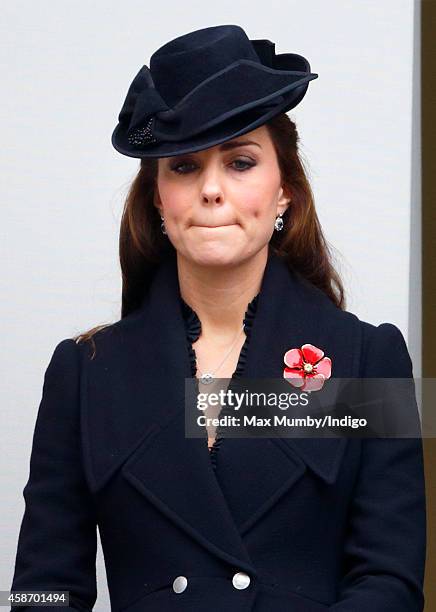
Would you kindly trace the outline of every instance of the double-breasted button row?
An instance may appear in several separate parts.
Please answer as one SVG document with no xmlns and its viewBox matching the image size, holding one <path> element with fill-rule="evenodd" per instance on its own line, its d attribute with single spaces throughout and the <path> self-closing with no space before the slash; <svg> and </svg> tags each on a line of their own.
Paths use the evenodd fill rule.
<svg viewBox="0 0 436 612">
<path fill-rule="evenodd" d="M 250 579 L 249 575 L 244 572 L 238 572 L 233 575 L 232 581 L 233 587 L 239 590 L 244 589 L 248 587 L 250 583 Z M 188 584 L 188 579 L 184 576 L 179 576 L 174 579 L 173 584 L 173 591 L 176 593 L 180 593 L 184 592 Z"/>
</svg>

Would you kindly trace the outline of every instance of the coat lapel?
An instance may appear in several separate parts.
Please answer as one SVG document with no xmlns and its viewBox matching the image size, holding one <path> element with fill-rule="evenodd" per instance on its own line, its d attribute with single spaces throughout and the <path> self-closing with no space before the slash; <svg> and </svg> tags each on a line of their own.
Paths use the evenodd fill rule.
<svg viewBox="0 0 436 612">
<path fill-rule="evenodd" d="M 332 376 L 343 378 L 357 377 L 359 364 L 360 328 L 356 315 L 337 309 L 325 294 L 290 270 L 282 259 L 270 253 L 263 280 L 247 353 L 244 378 L 281 378 L 284 366 L 283 357 L 287 350 L 309 343 L 319 346 L 332 360 Z M 293 487 L 308 469 L 325 483 L 330 484 L 335 481 L 348 440 L 344 438 L 226 438 L 222 443 L 216 457 L 216 474 L 240 533 L 244 535 L 285 494 Z"/>
<path fill-rule="evenodd" d="M 121 469 L 124 476 L 145 498 L 212 553 L 231 564 L 256 574 L 213 471 L 210 461 L 206 432 L 203 438 L 185 438 L 185 378 L 191 377 L 188 349 L 184 322 L 178 297 L 179 292 L 176 260 L 171 257 L 160 266 L 139 311 L 103 331 L 96 340 L 97 348 L 96 357 L 92 360 L 86 359 L 82 381 L 82 429 L 85 467 L 88 483 L 93 493 L 97 493 L 106 485 L 117 470 Z"/>
<path fill-rule="evenodd" d="M 191 377 L 185 327 L 178 297 L 179 291 L 176 257 L 172 255 L 159 266 L 139 310 L 98 333 L 96 357 L 92 360 L 85 356 L 81 392 L 83 445 L 86 477 L 91 490 L 96 494 L 106 485 L 117 470 L 151 503 L 212 553 L 242 569 L 255 573 L 242 537 L 309 469 L 327 484 L 336 478 L 347 440 L 334 438 L 319 440 L 299 438 L 225 439 L 217 455 L 217 469 L 215 474 L 210 462 L 206 431 L 203 438 L 185 438 L 185 378 Z M 244 377 L 274 378 L 282 376 L 284 351 L 309 341 L 322 348 L 333 361 L 333 376 L 356 377 L 357 318 L 334 307 L 323 294 L 294 275 L 280 258 L 270 253 L 265 271 L 249 345 Z"/>
</svg>

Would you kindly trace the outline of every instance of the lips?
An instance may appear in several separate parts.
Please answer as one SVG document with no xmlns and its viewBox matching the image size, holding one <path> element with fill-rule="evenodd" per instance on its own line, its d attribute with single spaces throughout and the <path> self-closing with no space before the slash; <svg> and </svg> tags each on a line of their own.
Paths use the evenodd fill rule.
<svg viewBox="0 0 436 612">
<path fill-rule="evenodd" d="M 203 225 L 197 224 L 193 225 L 196 227 L 211 228 L 227 227 L 228 226 L 237 225 L 233 223 L 228 223 L 228 224 L 210 225 Z"/>
</svg>

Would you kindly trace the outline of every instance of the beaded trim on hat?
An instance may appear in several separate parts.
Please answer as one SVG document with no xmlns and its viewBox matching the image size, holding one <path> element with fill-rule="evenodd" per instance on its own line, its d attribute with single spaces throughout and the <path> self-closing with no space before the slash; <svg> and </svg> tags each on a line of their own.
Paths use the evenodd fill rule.
<svg viewBox="0 0 436 612">
<path fill-rule="evenodd" d="M 153 118 L 150 118 L 144 126 L 135 129 L 128 137 L 129 143 L 133 146 L 142 146 L 156 142 L 157 140 L 152 133 L 151 126 Z"/>
</svg>

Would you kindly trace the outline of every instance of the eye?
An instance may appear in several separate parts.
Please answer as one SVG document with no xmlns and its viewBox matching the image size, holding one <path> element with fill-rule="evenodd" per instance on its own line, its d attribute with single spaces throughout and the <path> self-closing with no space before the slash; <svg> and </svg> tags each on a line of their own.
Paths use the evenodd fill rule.
<svg viewBox="0 0 436 612">
<path fill-rule="evenodd" d="M 235 170 L 239 172 L 244 172 L 257 164 L 254 161 L 241 158 L 237 158 L 229 165 L 238 164 L 238 167 L 233 166 Z M 195 167 L 195 163 L 191 162 L 179 162 L 181 163 L 176 163 L 171 166 L 171 170 L 177 174 L 187 174 L 191 172 L 189 168 Z"/>
<path fill-rule="evenodd" d="M 182 163 L 178 163 L 171 166 L 171 171 L 172 171 L 178 174 L 186 174 L 190 171 L 182 170 L 182 169 L 190 166 L 194 166 L 194 163 L 183 162 Z"/>
<path fill-rule="evenodd" d="M 242 164 L 246 167 L 240 168 L 242 167 L 237 168 L 238 171 L 243 171 L 247 170 L 252 167 L 256 165 L 255 162 L 251 161 L 248 161 L 244 159 L 239 159 L 241 158 L 237 159 L 232 163 L 238 164 Z"/>
</svg>

